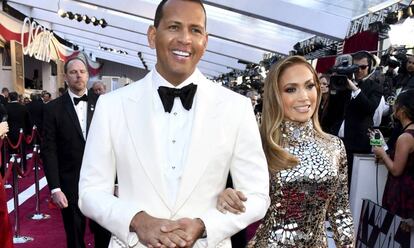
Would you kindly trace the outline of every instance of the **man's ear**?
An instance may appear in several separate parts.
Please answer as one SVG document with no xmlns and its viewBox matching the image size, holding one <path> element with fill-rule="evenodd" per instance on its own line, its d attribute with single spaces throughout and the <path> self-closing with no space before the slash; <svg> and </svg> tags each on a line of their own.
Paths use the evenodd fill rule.
<svg viewBox="0 0 414 248">
<path fill-rule="evenodd" d="M 151 49 L 155 49 L 155 45 L 156 31 L 157 31 L 155 26 L 151 25 L 150 25 L 147 31 L 147 37 L 149 45 Z"/>
</svg>

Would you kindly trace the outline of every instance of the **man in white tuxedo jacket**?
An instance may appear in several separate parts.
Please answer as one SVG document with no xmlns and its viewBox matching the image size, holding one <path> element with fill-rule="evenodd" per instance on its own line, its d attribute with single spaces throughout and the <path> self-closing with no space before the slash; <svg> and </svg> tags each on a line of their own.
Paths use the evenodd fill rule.
<svg viewBox="0 0 414 248">
<path fill-rule="evenodd" d="M 267 166 L 250 100 L 206 79 L 196 67 L 207 46 L 206 20 L 205 11 L 201 1 L 169 0 L 161 2 L 157 9 L 153 26 L 148 29 L 149 45 L 157 51 L 157 65 L 142 80 L 100 97 L 96 107 L 85 150 L 79 184 L 79 207 L 84 214 L 96 221 L 112 233 L 110 247 L 161 247 L 231 247 L 230 237 L 251 223 L 263 218 L 269 205 L 269 178 Z M 223 214 L 216 209 L 217 197 L 224 190 L 229 172 L 232 177 L 235 188 L 245 193 L 247 199 L 245 212 L 238 214 Z M 118 198 L 113 193 L 115 177 L 118 177 Z"/>
</svg>

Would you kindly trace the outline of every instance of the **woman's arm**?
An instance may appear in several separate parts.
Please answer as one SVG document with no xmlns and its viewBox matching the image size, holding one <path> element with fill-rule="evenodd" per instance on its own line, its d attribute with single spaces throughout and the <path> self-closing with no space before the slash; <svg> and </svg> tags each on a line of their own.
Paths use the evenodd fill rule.
<svg viewBox="0 0 414 248">
<path fill-rule="evenodd" d="M 352 215 L 350 210 L 348 193 L 347 180 L 348 179 L 347 172 L 347 160 L 345 148 L 342 141 L 338 140 L 340 146 L 339 155 L 339 165 L 337 164 L 334 166 L 338 166 L 338 185 L 335 193 L 329 203 L 328 209 L 327 211 L 328 219 L 333 229 L 334 238 L 336 246 L 343 248 L 354 247 L 354 231 L 353 220 Z"/>
<path fill-rule="evenodd" d="M 383 160 L 390 173 L 394 176 L 400 176 L 403 172 L 407 162 L 409 154 L 413 151 L 414 144 L 414 140 L 410 134 L 404 133 L 398 137 L 396 144 L 395 152 L 394 161 L 392 160 L 382 147 L 373 147 L 374 154 Z"/>
</svg>

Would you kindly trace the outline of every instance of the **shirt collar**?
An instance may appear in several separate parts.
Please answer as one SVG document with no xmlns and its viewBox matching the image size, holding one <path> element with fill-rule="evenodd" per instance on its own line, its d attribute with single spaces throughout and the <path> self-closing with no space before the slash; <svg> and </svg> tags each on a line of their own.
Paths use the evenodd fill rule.
<svg viewBox="0 0 414 248">
<path fill-rule="evenodd" d="M 68 88 L 68 93 L 73 104 L 74 104 L 74 99 L 73 99 L 74 97 L 78 98 L 82 96 L 79 96 L 74 93 L 69 89 Z M 84 94 L 88 95 L 88 89 L 87 91 L 86 89 Z"/>
<path fill-rule="evenodd" d="M 164 86 L 172 88 L 177 88 L 179 89 L 184 87 L 192 83 L 194 84 L 198 84 L 198 78 L 199 72 L 197 68 L 195 70 L 187 79 L 177 86 L 175 86 L 169 82 L 155 69 L 153 71 L 153 77 L 152 79 L 153 83 L 153 87 L 157 90 L 160 86 Z"/>
<path fill-rule="evenodd" d="M 160 86 L 166 86 L 172 88 L 181 88 L 186 86 L 192 83 L 198 85 L 201 81 L 202 75 L 200 71 L 196 68 L 195 70 L 186 80 L 176 87 L 165 79 L 165 78 L 160 75 L 156 69 L 153 69 L 152 74 L 152 85 L 154 90 L 153 93 L 153 103 L 156 110 L 164 109 L 163 108 L 163 106 L 157 91 Z M 196 94 L 195 98 L 198 95 Z"/>
</svg>

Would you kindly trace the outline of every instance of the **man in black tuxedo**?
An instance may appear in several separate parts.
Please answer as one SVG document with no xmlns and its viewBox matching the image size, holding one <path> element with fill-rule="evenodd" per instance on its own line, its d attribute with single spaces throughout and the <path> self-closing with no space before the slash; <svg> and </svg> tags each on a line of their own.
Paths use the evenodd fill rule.
<svg viewBox="0 0 414 248">
<path fill-rule="evenodd" d="M 7 121 L 9 126 L 10 132 L 9 130 L 8 137 L 13 145 L 17 144 L 20 134 L 20 129 L 23 129 L 24 135 L 30 135 L 31 133 L 32 126 L 28 110 L 27 110 L 26 106 L 19 103 L 18 98 L 18 92 L 10 92 L 9 95 L 10 102 L 5 105 L 7 112 L 8 117 Z M 26 168 L 26 154 L 25 152 L 26 144 L 24 140 L 22 140 L 22 151 L 20 148 L 8 150 L 11 153 L 19 154 L 22 153 L 23 168 Z"/>
<path fill-rule="evenodd" d="M 6 105 L 8 102 L 9 91 L 8 88 L 4 87 L 5 88 L 2 88 L 0 95 L 0 104 Z"/>
<path fill-rule="evenodd" d="M 68 248 L 84 248 L 85 219 L 84 215 L 80 212 L 78 205 L 78 185 L 80 172 L 87 133 L 93 114 L 97 98 L 94 94 L 89 94 L 86 87 L 88 79 L 88 73 L 86 64 L 81 58 L 72 58 L 66 62 L 64 69 L 66 82 L 68 85 L 68 91 L 58 98 L 50 102 L 44 106 L 44 118 L 43 125 L 44 139 L 42 149 L 45 173 L 47 178 L 49 188 L 51 191 L 53 201 L 61 210 L 65 229 Z M 91 223 L 91 228 L 94 233 L 95 239 L 95 247 L 108 247 L 110 237 L 110 233 L 99 226 L 95 223 Z"/>
<path fill-rule="evenodd" d="M 42 134 L 43 122 L 43 112 L 44 104 L 41 99 L 39 94 L 33 93 L 30 95 L 31 101 L 27 104 L 26 105 L 27 109 L 30 115 L 30 117 L 34 125 L 36 125 L 37 129 L 40 134 Z"/>
</svg>

